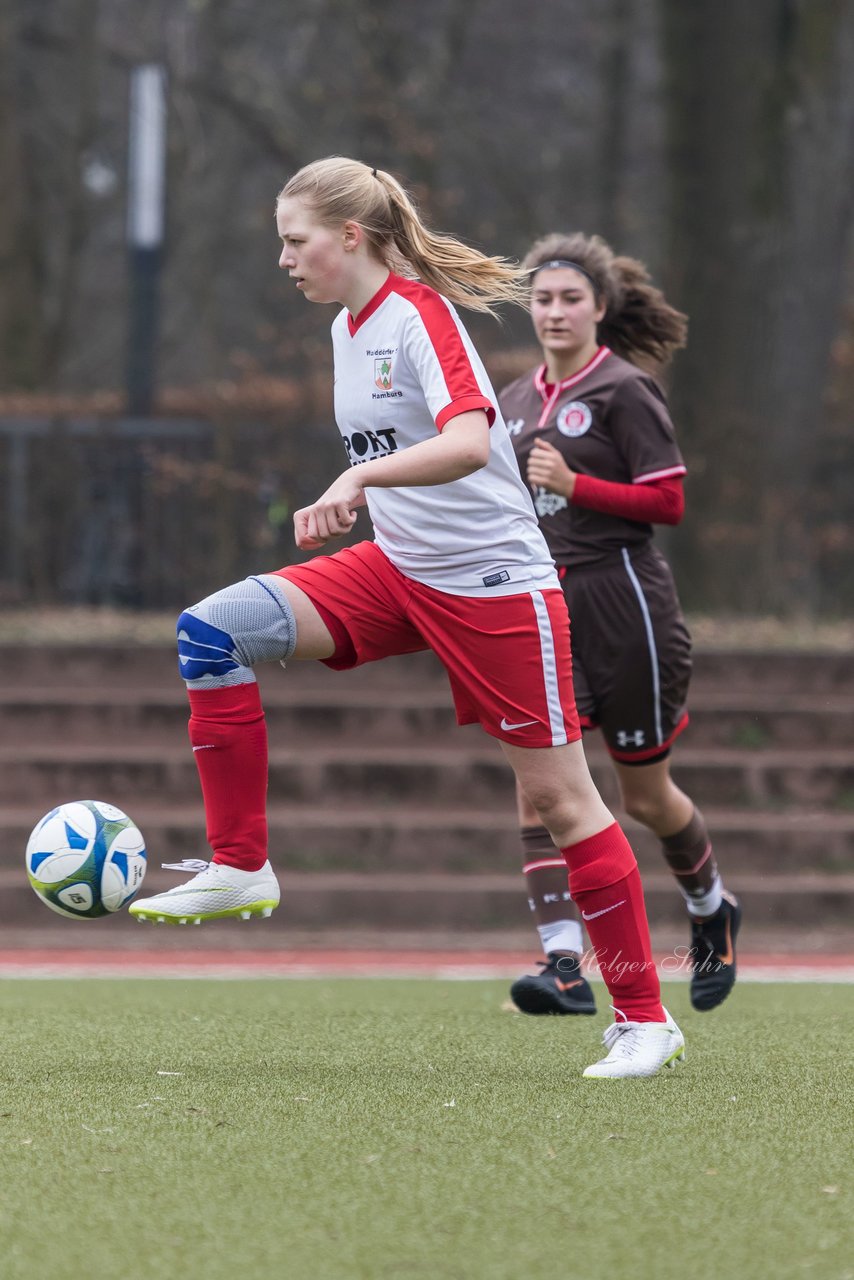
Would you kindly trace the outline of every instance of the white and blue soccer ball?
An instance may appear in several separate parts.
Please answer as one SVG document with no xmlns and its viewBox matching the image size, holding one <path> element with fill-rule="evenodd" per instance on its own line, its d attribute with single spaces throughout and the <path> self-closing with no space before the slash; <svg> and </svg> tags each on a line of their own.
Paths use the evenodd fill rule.
<svg viewBox="0 0 854 1280">
<path fill-rule="evenodd" d="M 147 865 L 144 838 L 134 822 L 119 808 L 101 801 L 83 800 L 61 804 L 45 815 L 34 828 L 26 847 L 26 866 L 29 882 L 38 897 L 52 910 L 67 917 L 88 919 L 100 917 L 120 910 L 130 902 L 142 884 Z"/>
</svg>

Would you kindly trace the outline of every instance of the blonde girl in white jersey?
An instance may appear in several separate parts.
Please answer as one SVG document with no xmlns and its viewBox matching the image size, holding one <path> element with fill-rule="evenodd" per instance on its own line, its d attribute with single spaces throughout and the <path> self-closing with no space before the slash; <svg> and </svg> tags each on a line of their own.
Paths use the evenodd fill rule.
<svg viewBox="0 0 854 1280">
<path fill-rule="evenodd" d="M 317 500 L 294 516 L 296 545 L 317 550 L 352 530 L 360 507 L 368 504 L 377 538 L 230 586 L 183 612 L 178 623 L 180 669 L 191 700 L 190 736 L 201 779 L 213 862 L 188 866 L 197 873 L 189 882 L 131 906 L 137 918 L 170 922 L 269 914 L 279 901 L 278 882 L 268 859 L 266 821 L 267 733 L 253 667 L 259 661 L 314 658 L 340 670 L 388 656 L 432 648 L 447 669 L 460 724 L 476 722 L 497 738 L 523 790 L 568 863 L 570 890 L 584 916 L 600 970 L 614 1003 L 616 1020 L 606 1033 L 607 1056 L 584 1071 L 590 1078 L 648 1076 L 684 1055 L 684 1037 L 663 1006 L 650 948 L 642 889 L 633 852 L 589 778 L 572 691 L 568 617 L 563 596 L 485 371 L 453 305 L 489 312 L 501 302 L 525 302 L 526 274 L 502 258 L 488 257 L 424 226 L 406 190 L 389 173 L 336 156 L 305 166 L 280 191 L 275 213 L 282 247 L 279 265 L 310 302 L 341 305 L 333 327 L 336 421 L 351 463 Z"/>
</svg>

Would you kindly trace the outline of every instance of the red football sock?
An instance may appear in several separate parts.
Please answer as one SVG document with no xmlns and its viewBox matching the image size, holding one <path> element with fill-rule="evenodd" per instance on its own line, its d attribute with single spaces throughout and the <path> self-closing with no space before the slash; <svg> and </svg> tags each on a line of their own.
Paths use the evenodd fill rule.
<svg viewBox="0 0 854 1280">
<path fill-rule="evenodd" d="M 248 683 L 215 689 L 188 690 L 191 710 L 189 733 L 200 778 L 206 816 L 208 841 L 214 852 L 213 861 L 249 871 L 261 869 L 267 859 L 267 831 L 266 804 L 268 769 L 266 724 L 257 683 Z"/>
<path fill-rule="evenodd" d="M 659 979 L 652 958 L 643 891 L 635 857 L 621 828 L 615 823 L 591 837 L 561 850 L 568 867 L 570 892 L 581 911 L 600 969 L 616 1010 L 628 1020 L 642 1022 L 664 1022 L 665 1016 L 661 1003 Z"/>
</svg>

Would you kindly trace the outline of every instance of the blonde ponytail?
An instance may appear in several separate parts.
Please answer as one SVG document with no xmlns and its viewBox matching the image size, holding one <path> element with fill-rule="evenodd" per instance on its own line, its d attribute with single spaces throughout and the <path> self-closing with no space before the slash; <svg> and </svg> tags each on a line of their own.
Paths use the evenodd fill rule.
<svg viewBox="0 0 854 1280">
<path fill-rule="evenodd" d="M 430 231 L 422 222 L 414 203 L 402 185 L 389 173 L 343 157 L 329 157 L 306 166 L 292 177 L 279 194 L 279 198 L 301 199 L 326 226 L 337 226 L 349 219 L 360 224 L 375 254 L 393 271 L 420 279 L 457 305 L 494 315 L 496 306 L 504 302 L 529 307 L 529 273 L 507 258 L 487 256 L 452 237 Z"/>
</svg>

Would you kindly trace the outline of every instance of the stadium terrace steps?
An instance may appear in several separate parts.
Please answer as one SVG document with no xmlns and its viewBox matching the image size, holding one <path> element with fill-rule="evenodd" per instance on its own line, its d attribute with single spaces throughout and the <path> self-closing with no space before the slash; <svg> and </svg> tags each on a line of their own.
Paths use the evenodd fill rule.
<svg viewBox="0 0 854 1280">
<path fill-rule="evenodd" d="M 445 677 L 432 655 L 416 655 L 348 673 L 334 673 L 316 663 L 264 668 L 261 678 L 271 738 L 271 850 L 283 882 L 283 904 L 270 923 L 241 932 L 242 945 L 260 945 L 259 932 L 286 943 L 288 932 L 333 930 L 339 943 L 352 932 L 469 930 L 486 938 L 525 934 L 531 926 L 519 867 L 512 778 L 496 743 L 474 727 L 456 729 Z M 826 926 L 836 938 L 854 914 L 854 666 L 845 654 L 703 652 L 696 655 L 690 725 L 674 756 L 674 776 L 704 809 L 729 884 L 744 897 L 750 923 L 766 937 L 780 929 L 782 949 Z M 23 848 L 33 823 L 59 800 L 88 797 L 110 800 L 129 811 L 146 834 L 151 858 L 147 892 L 176 881 L 158 863 L 205 853 L 197 777 L 186 739 L 186 703 L 169 648 L 1 647 L 0 654 L 0 920 L 18 932 L 28 926 L 62 940 L 62 925 L 37 902 L 23 875 Z M 654 933 L 660 944 L 679 945 L 684 931 L 684 910 L 649 832 L 626 822 L 644 872 Z M 615 778 L 596 734 L 587 741 L 591 767 L 609 803 L 616 803 Z M 141 931 L 128 917 L 109 922 L 110 936 L 118 940 Z M 194 946 L 209 946 L 201 930 L 193 932 Z"/>
<path fill-rule="evenodd" d="M 184 740 L 188 710 L 180 687 L 173 679 L 167 687 L 91 688 L 83 684 L 60 689 L 36 685 L 5 688 L 0 681 L 0 742 L 37 743 L 69 735 L 75 740 L 95 740 L 103 744 L 161 744 L 171 736 L 175 744 Z M 379 705 L 377 688 L 363 685 L 349 689 L 347 677 L 321 687 L 305 689 L 301 670 L 264 681 L 265 706 L 272 739 L 288 741 L 298 734 L 301 742 L 324 742 L 335 736 L 363 733 L 366 713 L 370 715 L 372 737 L 384 743 L 410 743 L 452 731 L 457 725 L 446 686 L 438 681 L 419 688 L 416 701 L 412 688 L 395 687 L 384 691 Z M 726 692 L 699 688 L 691 694 L 689 731 L 684 745 L 701 742 L 704 748 L 759 748 L 850 747 L 854 717 L 854 694 L 810 694 L 781 698 L 780 691 Z"/>
<path fill-rule="evenodd" d="M 152 687 L 174 690 L 177 673 L 177 658 L 172 647 L 156 645 L 85 645 L 70 643 L 66 645 L 0 644 L 0 688 L 49 687 L 58 689 Z M 762 651 L 705 650 L 695 653 L 692 696 L 703 690 L 726 695 L 776 693 L 797 697 L 819 694 L 854 696 L 851 656 L 847 653 L 772 650 Z M 342 690 L 345 683 L 350 689 L 369 688 L 385 693 L 394 689 L 445 688 L 445 678 L 437 659 L 428 652 L 371 664 L 348 673 L 333 673 L 320 664 L 288 663 L 287 678 L 299 667 L 301 688 Z M 261 676 L 265 689 L 286 677 L 274 666 L 267 666 Z"/>
<path fill-rule="evenodd" d="M 361 806 L 335 807 L 273 803 L 269 810 L 271 859 L 285 878 L 292 871 L 340 872 L 355 869 L 380 874 L 392 866 L 414 876 L 421 870 L 473 873 L 518 867 L 519 855 L 512 805 L 477 807 Z M 719 855 L 736 876 L 742 866 L 754 874 L 771 876 L 811 872 L 836 876 L 854 869 L 854 813 L 788 810 L 781 813 L 703 807 Z M 159 861 L 176 861 L 187 856 L 206 856 L 201 805 L 164 807 L 134 801 L 133 814 L 146 835 L 154 869 Z M 5 849 L 23 849 L 33 824 L 33 805 L 0 806 L 0 828 Z M 649 831 L 625 817 L 624 822 L 644 874 L 661 870 L 658 842 Z"/>
<path fill-rule="evenodd" d="M 467 744 L 366 744 L 367 729 L 364 719 L 358 738 L 270 749 L 270 794 L 277 799 L 322 804 L 330 799 L 349 804 L 370 799 L 387 804 L 422 802 L 426 794 L 446 804 L 498 805 L 512 816 L 513 779 L 497 745 L 475 727 L 458 734 Z M 72 797 L 89 795 L 94 777 L 99 781 L 101 797 L 129 809 L 142 802 L 178 803 L 199 790 L 195 766 L 187 746 L 158 747 L 152 743 L 77 744 L 68 743 L 0 746 L 0 803 L 59 793 Z M 704 748 L 680 746 L 672 771 L 678 783 L 705 806 L 779 809 L 808 805 L 836 812 L 854 807 L 854 751 L 841 747 L 804 750 Z M 590 748 L 590 769 L 607 803 L 616 803 L 617 791 L 610 764 L 601 750 Z"/>
<path fill-rule="evenodd" d="M 518 874 L 475 874 L 423 872 L 413 875 L 399 872 L 374 874 L 337 871 L 333 873 L 289 872 L 282 878 L 283 900 L 267 928 L 329 928 L 332 923 L 339 924 L 339 943 L 344 940 L 341 927 L 359 930 L 378 928 L 383 921 L 395 928 L 423 929 L 438 921 L 445 929 L 478 930 L 523 929 L 530 919 Z M 731 888 L 740 895 L 749 918 L 765 929 L 771 924 L 796 929 L 807 919 L 821 918 L 828 927 L 844 926 L 850 919 L 850 906 L 854 893 L 854 873 L 845 876 L 799 875 L 783 877 L 768 894 L 767 877 L 736 874 L 731 879 Z M 682 940 L 679 927 L 685 924 L 685 909 L 667 873 L 644 874 L 644 885 L 650 919 L 658 926 L 671 926 L 673 945 Z M 28 919 L 36 926 L 44 921 L 45 910 L 15 868 L 0 870 L 0 894 L 9 918 L 19 925 Z M 163 890 L 178 882 L 175 874 L 154 868 L 144 884 L 147 894 Z M 137 923 L 129 918 L 127 924 L 136 929 Z"/>
</svg>

